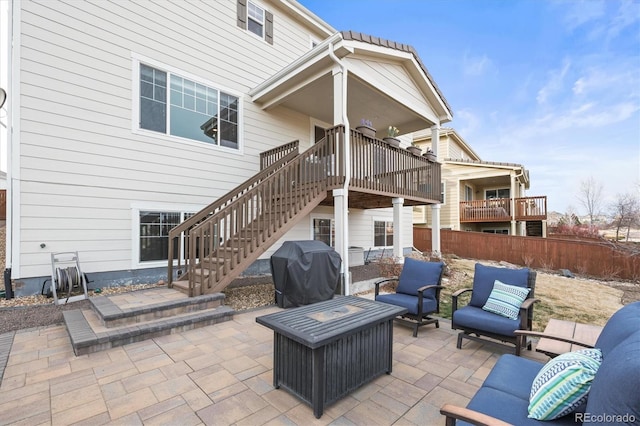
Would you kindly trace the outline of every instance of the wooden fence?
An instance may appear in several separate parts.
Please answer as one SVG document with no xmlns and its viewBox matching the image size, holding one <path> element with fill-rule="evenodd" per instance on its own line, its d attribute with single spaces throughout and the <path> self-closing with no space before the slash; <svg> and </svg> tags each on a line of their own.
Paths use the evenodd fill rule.
<svg viewBox="0 0 640 426">
<path fill-rule="evenodd" d="M 441 249 L 444 254 L 453 254 L 465 258 L 484 260 L 504 261 L 518 265 L 524 265 L 534 268 L 554 270 L 567 269 L 578 274 L 608 279 L 615 278 L 634 280 L 640 279 L 640 255 L 617 249 L 609 242 L 587 242 L 548 238 L 528 237 L 445 230 L 441 230 Z M 431 251 L 431 228 L 414 228 L 414 246 L 421 251 Z"/>
<path fill-rule="evenodd" d="M 0 220 L 6 220 L 6 190 L 0 190 Z"/>
</svg>

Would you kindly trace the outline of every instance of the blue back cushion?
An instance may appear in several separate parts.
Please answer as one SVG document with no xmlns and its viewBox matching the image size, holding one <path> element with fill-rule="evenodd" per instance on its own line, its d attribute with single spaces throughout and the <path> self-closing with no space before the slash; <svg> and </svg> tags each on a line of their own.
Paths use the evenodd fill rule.
<svg viewBox="0 0 640 426">
<path fill-rule="evenodd" d="M 640 329 L 613 347 L 609 353 L 603 356 L 603 361 L 592 383 L 587 401 L 586 412 L 595 417 L 604 415 L 608 415 L 612 424 L 632 424 L 637 425 L 640 420 L 640 393 L 637 388 L 640 383 Z M 634 323 L 638 326 L 638 318 L 636 317 Z"/>
<path fill-rule="evenodd" d="M 529 268 L 512 269 L 488 266 L 476 263 L 475 267 L 472 296 L 469 305 L 482 308 L 485 304 L 493 288 L 496 279 L 506 284 L 522 287 L 527 287 L 529 272 Z"/>
<path fill-rule="evenodd" d="M 624 339 L 640 329 L 640 302 L 635 302 L 624 306 L 617 311 L 612 316 L 607 322 L 602 331 L 594 347 L 601 349 L 605 358 L 610 351 Z"/>
<path fill-rule="evenodd" d="M 417 289 L 426 285 L 435 285 L 440 284 L 440 279 L 443 267 L 443 262 L 428 262 L 410 258 L 405 258 L 405 262 L 399 279 L 399 283 L 396 292 L 417 296 Z M 424 293 L 425 297 L 435 297 L 435 291 L 431 290 Z"/>
</svg>

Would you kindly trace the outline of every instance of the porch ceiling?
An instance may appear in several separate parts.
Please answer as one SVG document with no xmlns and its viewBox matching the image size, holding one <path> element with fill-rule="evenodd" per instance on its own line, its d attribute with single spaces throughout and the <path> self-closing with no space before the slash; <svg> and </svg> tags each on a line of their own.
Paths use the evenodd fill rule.
<svg viewBox="0 0 640 426">
<path fill-rule="evenodd" d="M 334 122 L 334 80 L 332 72 L 336 65 L 328 53 L 331 48 L 337 57 L 346 61 L 347 57 L 359 58 L 359 62 L 367 62 L 367 57 L 400 65 L 405 71 L 397 76 L 399 81 L 408 77 L 414 81 L 413 86 L 409 92 L 413 94 L 410 102 L 389 94 L 389 80 L 376 82 L 375 78 L 360 69 L 348 71 L 347 90 L 347 112 L 351 127 L 359 126 L 361 118 L 371 120 L 378 131 L 378 137 L 386 136 L 386 128 L 391 125 L 398 127 L 404 134 L 427 128 L 439 121 L 443 123 L 449 121 L 451 117 L 445 102 L 433 102 L 441 95 L 433 87 L 426 77 L 419 80 L 416 76 L 420 75 L 419 67 L 411 54 L 355 41 L 344 41 L 339 33 L 331 37 L 250 92 L 253 101 L 266 110 L 279 106 L 285 107 L 328 123 L 339 124 Z M 379 62 L 373 61 L 369 70 L 378 66 Z"/>
<path fill-rule="evenodd" d="M 350 73 L 347 84 L 347 94 L 348 98 L 347 111 L 351 127 L 354 128 L 360 124 L 360 118 L 366 118 L 371 120 L 378 131 L 379 139 L 386 135 L 386 128 L 391 125 L 401 128 L 403 134 L 428 127 L 432 124 L 397 101 L 386 96 Z M 329 123 L 333 123 L 333 106 L 334 102 L 333 89 L 333 80 L 329 71 L 310 83 L 290 93 L 282 99 L 280 105 Z"/>
</svg>

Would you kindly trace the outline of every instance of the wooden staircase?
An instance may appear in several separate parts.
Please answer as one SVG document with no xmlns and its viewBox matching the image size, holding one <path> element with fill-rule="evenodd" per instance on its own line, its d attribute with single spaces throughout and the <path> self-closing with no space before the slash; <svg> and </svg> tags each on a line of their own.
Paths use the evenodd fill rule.
<svg viewBox="0 0 640 426">
<path fill-rule="evenodd" d="M 261 164 L 263 170 L 221 198 L 170 231 L 168 253 L 181 254 L 169 259 L 168 270 L 169 285 L 184 292 L 190 296 L 220 292 L 236 278 L 263 253 L 327 197 L 328 190 L 339 186 L 340 165 L 335 165 L 337 139 L 325 139 L 299 155 L 297 141 L 282 146 L 263 154 Z M 181 260 L 184 256 L 184 266 Z"/>
</svg>

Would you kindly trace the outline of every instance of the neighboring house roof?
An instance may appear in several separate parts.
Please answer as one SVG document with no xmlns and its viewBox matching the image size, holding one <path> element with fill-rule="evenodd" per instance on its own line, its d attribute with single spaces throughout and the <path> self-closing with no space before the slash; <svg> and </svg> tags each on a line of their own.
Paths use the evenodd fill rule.
<svg viewBox="0 0 640 426">
<path fill-rule="evenodd" d="M 457 144 L 461 147 L 472 160 L 481 160 L 480 156 L 476 153 L 473 149 L 459 134 L 455 129 L 448 127 L 442 127 L 440 130 L 440 137 L 448 136 L 455 140 Z M 432 134 L 430 129 L 424 129 L 413 134 L 413 141 L 416 143 L 431 141 Z"/>
<path fill-rule="evenodd" d="M 504 169 L 510 169 L 519 172 L 520 177 L 520 181 L 528 188 L 530 184 L 529 176 L 529 172 L 523 165 L 515 163 L 495 162 L 488 161 L 464 160 L 459 159 L 445 158 L 443 163 L 454 164 L 459 164 L 472 166 L 485 167 Z"/>
</svg>

